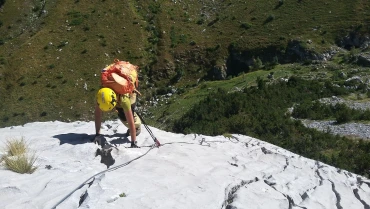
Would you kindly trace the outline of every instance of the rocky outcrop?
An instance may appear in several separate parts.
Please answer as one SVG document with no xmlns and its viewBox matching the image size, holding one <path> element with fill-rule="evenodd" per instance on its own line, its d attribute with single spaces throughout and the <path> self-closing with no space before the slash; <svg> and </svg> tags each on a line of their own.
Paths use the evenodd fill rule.
<svg viewBox="0 0 370 209">
<path fill-rule="evenodd" d="M 271 46 L 263 49 L 243 50 L 237 49 L 232 46 L 229 47 L 229 56 L 226 63 L 228 75 L 237 75 L 241 72 L 247 72 L 251 70 L 251 66 L 254 66 L 254 61 L 257 57 L 261 60 L 263 64 L 268 63 L 277 63 L 284 64 L 289 63 L 302 62 L 307 60 L 320 61 L 326 61 L 331 59 L 334 55 L 343 50 L 339 47 L 335 46 L 330 47 L 329 49 L 323 52 L 319 52 L 315 51 L 314 47 L 308 47 L 312 44 L 315 44 L 311 40 L 307 40 L 306 43 L 302 41 L 298 40 L 292 40 L 288 42 L 288 43 L 284 51 L 278 46 Z"/>
<path fill-rule="evenodd" d="M 359 54 L 358 59 L 358 64 L 368 67 L 370 67 L 370 52 L 367 52 Z"/>
<path fill-rule="evenodd" d="M 308 60 L 324 60 L 324 56 L 323 55 L 318 53 L 303 46 L 302 42 L 297 40 L 293 40 L 288 43 L 288 44 L 285 55 L 285 61 L 288 62 L 298 62 Z"/>
<path fill-rule="evenodd" d="M 220 80 L 225 80 L 227 76 L 227 68 L 226 64 L 222 64 L 224 65 L 217 65 L 213 67 L 213 72 L 215 79 Z"/>
<path fill-rule="evenodd" d="M 353 32 L 347 35 L 337 42 L 337 45 L 344 48 L 348 50 L 352 49 L 353 47 L 357 48 L 364 49 L 368 48 L 370 45 L 370 38 L 369 34 L 361 34 L 357 32 Z"/>
<path fill-rule="evenodd" d="M 248 72 L 253 69 L 254 61 L 257 57 L 261 60 L 263 64 L 268 63 L 273 63 L 277 60 L 280 64 L 310 61 L 328 61 L 339 52 L 352 49 L 353 47 L 363 49 L 370 48 L 370 36 L 367 34 L 363 34 L 352 32 L 337 41 L 337 46 L 333 46 L 322 52 L 315 51 L 315 43 L 311 40 L 304 41 L 293 39 L 287 43 L 285 50 L 281 50 L 281 46 L 271 46 L 264 48 L 245 50 L 238 48 L 232 45 L 229 46 L 229 56 L 226 61 L 225 66 L 221 65 L 215 66 L 213 68 L 214 77 L 218 79 L 223 79 L 229 75 L 235 76 L 242 72 Z M 358 57 L 359 64 L 366 66 L 370 66 L 370 52 L 366 53 L 361 53 Z"/>
</svg>

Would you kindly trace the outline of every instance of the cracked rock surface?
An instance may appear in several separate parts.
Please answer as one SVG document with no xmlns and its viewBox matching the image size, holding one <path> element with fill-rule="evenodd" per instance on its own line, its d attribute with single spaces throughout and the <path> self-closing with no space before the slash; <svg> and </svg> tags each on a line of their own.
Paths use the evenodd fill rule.
<svg viewBox="0 0 370 209">
<path fill-rule="evenodd" d="M 153 133 L 162 144 L 160 148 L 149 149 L 153 141 L 146 129 L 137 137 L 140 148 L 129 150 L 129 141 L 125 138 L 126 129 L 117 121 L 107 121 L 103 126 L 102 133 L 114 147 L 111 153 L 116 162 L 110 168 L 126 164 L 118 169 L 102 173 L 87 181 L 91 177 L 106 169 L 100 158 L 95 156 L 97 145 L 90 142 L 92 136 L 85 133 L 94 133 L 94 122 L 85 122 L 63 123 L 58 121 L 45 123 L 32 123 L 21 126 L 0 129 L 0 135 L 8 137 L 0 139 L 0 144 L 10 137 L 22 135 L 32 144 L 32 148 L 38 153 L 37 170 L 32 174 L 18 174 L 4 169 L 0 169 L 0 208 L 50 208 L 65 198 L 56 208 L 111 209 L 119 208 L 168 209 L 173 208 L 186 209 L 191 208 L 218 209 L 297 209 L 301 208 L 312 209 L 370 209 L 370 180 L 366 178 L 328 165 L 320 162 L 305 158 L 278 147 L 251 137 L 240 135 L 234 135 L 230 139 L 223 136 L 186 135 L 170 133 L 150 127 Z"/>
</svg>

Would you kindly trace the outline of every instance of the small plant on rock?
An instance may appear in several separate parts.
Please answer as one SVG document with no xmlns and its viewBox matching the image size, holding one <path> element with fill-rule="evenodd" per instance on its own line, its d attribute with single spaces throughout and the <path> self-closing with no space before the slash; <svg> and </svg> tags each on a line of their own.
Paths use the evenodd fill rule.
<svg viewBox="0 0 370 209">
<path fill-rule="evenodd" d="M 38 168 L 34 165 L 37 158 L 34 154 L 29 154 L 29 148 L 24 139 L 23 137 L 22 139 L 18 139 L 8 140 L 5 145 L 5 152 L 6 154 L 1 157 L 1 161 L 6 169 L 19 173 L 23 174 L 26 173 L 32 173 Z"/>
</svg>

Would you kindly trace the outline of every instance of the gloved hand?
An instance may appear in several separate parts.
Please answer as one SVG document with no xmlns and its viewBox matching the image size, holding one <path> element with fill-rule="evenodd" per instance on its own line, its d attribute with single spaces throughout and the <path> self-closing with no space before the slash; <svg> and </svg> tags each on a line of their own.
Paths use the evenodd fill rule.
<svg viewBox="0 0 370 209">
<path fill-rule="evenodd" d="M 90 141 L 95 143 L 97 138 L 98 137 L 102 134 L 95 134 L 95 136 L 90 139 Z"/>
<path fill-rule="evenodd" d="M 94 138 L 93 138 L 89 141 L 95 142 L 93 143 L 97 143 L 98 139 L 101 135 L 102 134 L 95 134 Z"/>
<path fill-rule="evenodd" d="M 104 147 L 106 143 L 106 139 L 100 134 L 96 134 L 93 140 L 93 142 L 101 146 L 102 147 Z"/>
<path fill-rule="evenodd" d="M 137 141 L 131 141 L 131 145 L 130 148 L 141 148 L 137 145 Z"/>
</svg>

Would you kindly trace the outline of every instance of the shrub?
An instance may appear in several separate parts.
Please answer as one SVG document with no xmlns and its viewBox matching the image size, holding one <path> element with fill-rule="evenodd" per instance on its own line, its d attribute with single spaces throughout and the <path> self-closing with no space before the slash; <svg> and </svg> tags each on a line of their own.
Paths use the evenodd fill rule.
<svg viewBox="0 0 370 209">
<path fill-rule="evenodd" d="M 34 6 L 32 9 L 32 11 L 36 13 L 36 12 L 40 11 L 41 7 L 37 5 L 38 6 Z"/>
<path fill-rule="evenodd" d="M 164 86 L 166 87 L 161 87 L 157 89 L 156 94 L 159 95 L 164 95 L 171 92 L 171 87 Z"/>
<path fill-rule="evenodd" d="M 73 19 L 69 25 L 72 26 L 76 26 L 81 24 L 82 23 L 82 19 Z"/>
<path fill-rule="evenodd" d="M 148 8 L 149 8 L 150 11 L 154 14 L 156 14 L 160 12 L 161 10 L 161 8 L 159 3 L 151 3 Z"/>
<path fill-rule="evenodd" d="M 23 137 L 22 139 L 18 139 L 8 140 L 6 143 L 6 155 L 4 155 L 1 159 L 2 162 L 3 160 L 3 165 L 6 169 L 19 173 L 23 174 L 26 173 L 32 173 L 38 168 L 34 165 L 37 158 L 34 153 L 30 155 L 28 152 L 29 150 L 28 146 L 25 141 Z"/>
<path fill-rule="evenodd" d="M 344 62 L 349 63 L 353 63 L 357 62 L 358 58 L 358 54 L 360 53 L 360 49 L 358 49 L 354 47 L 351 48 L 349 53 L 344 54 L 343 59 Z"/>
<path fill-rule="evenodd" d="M 171 27 L 170 36 L 171 44 L 171 48 L 177 47 L 176 46 L 178 42 L 178 37 L 176 35 L 175 29 L 172 25 Z"/>
<path fill-rule="evenodd" d="M 100 43 L 100 45 L 104 47 L 108 45 L 107 44 L 106 40 L 102 40 Z"/>
<path fill-rule="evenodd" d="M 333 114 L 333 107 L 329 105 L 324 104 L 317 101 L 313 102 L 309 101 L 304 101 L 300 104 L 295 106 L 292 115 L 297 118 L 306 118 L 316 120 L 322 120 L 327 118 L 334 117 Z"/>
<path fill-rule="evenodd" d="M 228 139 L 233 138 L 233 135 L 229 133 L 225 133 L 222 135 L 226 138 L 230 138 Z"/>
<path fill-rule="evenodd" d="M 339 125 L 340 124 L 346 123 L 352 120 L 352 114 L 351 109 L 344 104 L 337 104 L 336 106 L 335 104 L 336 114 L 336 121 Z"/>
<path fill-rule="evenodd" d="M 197 19 L 196 24 L 201 25 L 203 24 L 205 20 L 202 18 L 198 20 Z"/>
<path fill-rule="evenodd" d="M 69 16 L 72 18 L 71 23 L 70 21 L 69 26 L 75 26 L 80 25 L 83 21 L 82 17 L 84 16 L 79 12 L 73 11 L 71 12 L 69 12 L 68 15 Z"/>
<path fill-rule="evenodd" d="M 61 48 L 67 45 L 68 43 L 68 41 L 61 41 L 59 45 L 58 44 L 57 48 Z"/>
<path fill-rule="evenodd" d="M 277 56 L 274 56 L 272 61 L 272 65 L 275 66 L 279 64 L 279 60 Z"/>
<path fill-rule="evenodd" d="M 257 70 L 262 68 L 263 66 L 263 64 L 260 58 L 258 57 L 255 59 L 253 59 L 253 70 Z"/>
<path fill-rule="evenodd" d="M 272 14 L 268 16 L 264 23 L 265 23 L 265 24 L 270 22 L 274 20 L 275 18 L 276 17 Z"/>
<path fill-rule="evenodd" d="M 174 83 L 179 81 L 185 74 L 185 70 L 184 69 L 180 67 L 181 68 L 176 68 L 176 74 L 173 78 L 172 80 L 171 78 L 171 82 L 175 82 Z"/>
<path fill-rule="evenodd" d="M 61 73 L 54 78 L 58 79 L 62 79 L 63 78 L 63 74 Z"/>
<path fill-rule="evenodd" d="M 7 141 L 6 143 L 6 147 L 7 155 L 10 156 L 15 156 L 25 154 L 27 151 L 27 147 L 23 138 L 20 140 L 15 140 Z"/>
<path fill-rule="evenodd" d="M 242 22 L 244 23 L 241 23 L 240 27 L 246 29 L 248 29 L 252 27 L 252 25 L 251 24 L 247 22 Z"/>
</svg>

